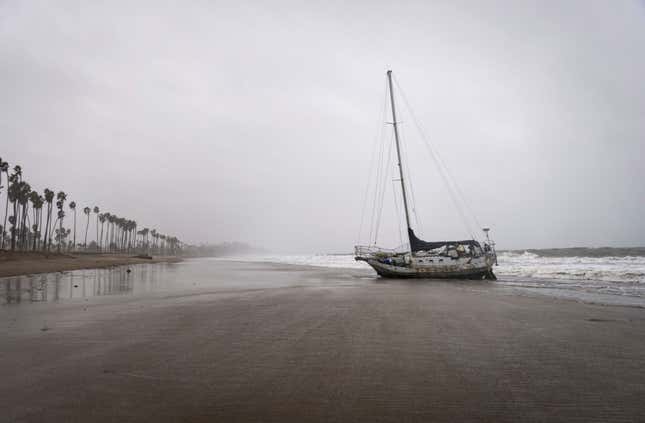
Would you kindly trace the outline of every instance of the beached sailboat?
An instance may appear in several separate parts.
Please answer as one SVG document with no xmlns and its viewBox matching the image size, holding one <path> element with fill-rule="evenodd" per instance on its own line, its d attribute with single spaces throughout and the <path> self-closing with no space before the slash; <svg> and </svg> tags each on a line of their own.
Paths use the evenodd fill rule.
<svg viewBox="0 0 645 423">
<path fill-rule="evenodd" d="M 398 163 L 398 167 L 409 246 L 403 251 L 386 249 L 371 245 L 366 246 L 356 245 L 355 250 L 355 260 L 364 261 L 372 267 L 380 276 L 387 277 L 453 279 L 496 279 L 491 267 L 497 262 L 494 243 L 490 240 L 488 228 L 483 228 L 485 239 L 482 246 L 477 240 L 473 239 L 450 241 L 434 241 L 430 242 L 419 239 L 415 234 L 411 226 L 409 209 L 401 157 L 401 152 L 392 81 L 392 71 L 387 72 L 390 103 Z"/>
</svg>

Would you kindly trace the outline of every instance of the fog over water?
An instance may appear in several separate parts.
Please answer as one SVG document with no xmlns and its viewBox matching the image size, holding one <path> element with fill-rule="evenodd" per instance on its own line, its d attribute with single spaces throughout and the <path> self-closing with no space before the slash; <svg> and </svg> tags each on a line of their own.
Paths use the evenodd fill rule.
<svg viewBox="0 0 645 423">
<path fill-rule="evenodd" d="M 571 1 L 552 3 L 523 1 L 343 2 L 77 2 L 3 1 L 0 12 L 0 158 L 22 166 L 33 188 L 65 189 L 69 199 L 129 217 L 190 242 L 242 241 L 283 252 L 349 252 L 357 238 L 373 143 L 381 123 L 386 69 L 392 69 L 408 100 L 483 225 L 491 226 L 499 246 L 506 249 L 644 244 L 645 226 L 645 119 L 645 1 Z M 414 183 L 419 235 L 427 240 L 467 236 L 409 118 L 402 109 L 402 133 Z M 382 242 L 386 247 L 398 244 L 395 221 L 384 221 Z M 385 207 L 393 207 L 390 193 Z"/>
</svg>

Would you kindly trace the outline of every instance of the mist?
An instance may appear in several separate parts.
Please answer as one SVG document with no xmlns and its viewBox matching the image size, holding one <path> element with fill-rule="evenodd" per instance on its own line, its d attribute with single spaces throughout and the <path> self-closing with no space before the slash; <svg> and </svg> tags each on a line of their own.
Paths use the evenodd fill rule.
<svg viewBox="0 0 645 423">
<path fill-rule="evenodd" d="M 645 232 L 645 167 L 642 162 L 645 141 L 645 3 L 641 1 L 602 2 L 572 1 L 548 5 L 542 2 L 327 2 L 323 4 L 292 2 L 136 2 L 65 2 L 9 1 L 0 3 L 0 156 L 12 165 L 21 164 L 34 189 L 65 189 L 71 200 L 126 215 L 192 243 L 239 241 L 283 252 L 348 252 L 357 241 L 375 137 L 381 129 L 386 70 L 392 69 L 419 121 L 458 183 L 480 223 L 491 228 L 499 248 L 642 245 Z M 414 184 L 419 235 L 425 239 L 459 238 L 467 235 L 410 119 L 402 110 L 402 135 Z M 382 222 L 384 246 L 399 244 L 391 194 L 386 199 L 389 219 Z"/>
</svg>

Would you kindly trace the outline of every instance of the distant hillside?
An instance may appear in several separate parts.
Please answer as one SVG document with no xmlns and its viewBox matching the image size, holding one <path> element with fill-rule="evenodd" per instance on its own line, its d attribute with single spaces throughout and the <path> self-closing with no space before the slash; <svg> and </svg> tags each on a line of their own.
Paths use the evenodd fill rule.
<svg viewBox="0 0 645 423">
<path fill-rule="evenodd" d="M 571 248 L 532 249 L 518 250 L 505 250 L 509 252 L 518 253 L 528 252 L 543 257 L 610 257 L 612 256 L 617 257 L 634 256 L 645 257 L 645 247 L 600 247 L 596 248 L 582 247 L 573 247 Z"/>
<path fill-rule="evenodd" d="M 183 249 L 183 255 L 186 257 L 211 257 L 226 256 L 250 254 L 263 252 L 263 250 L 245 243 L 237 242 L 224 242 L 226 243 L 212 244 L 205 244 L 196 246 L 194 245 L 188 246 Z"/>
</svg>

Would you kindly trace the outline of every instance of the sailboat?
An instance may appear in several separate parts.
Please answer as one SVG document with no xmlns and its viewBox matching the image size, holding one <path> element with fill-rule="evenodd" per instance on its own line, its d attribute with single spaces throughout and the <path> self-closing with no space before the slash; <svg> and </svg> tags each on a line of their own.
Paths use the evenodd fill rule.
<svg viewBox="0 0 645 423">
<path fill-rule="evenodd" d="M 483 228 L 485 239 L 482 244 L 474 239 L 447 241 L 425 241 L 417 237 L 411 225 L 409 208 L 401 156 L 401 152 L 392 81 L 392 70 L 387 70 L 387 77 L 398 165 L 405 220 L 407 227 L 408 247 L 404 251 L 380 248 L 375 245 L 355 246 L 355 260 L 367 262 L 381 277 L 408 278 L 454 279 L 496 279 L 492 269 L 497 263 L 495 244 L 489 237 L 489 228 Z"/>
</svg>

